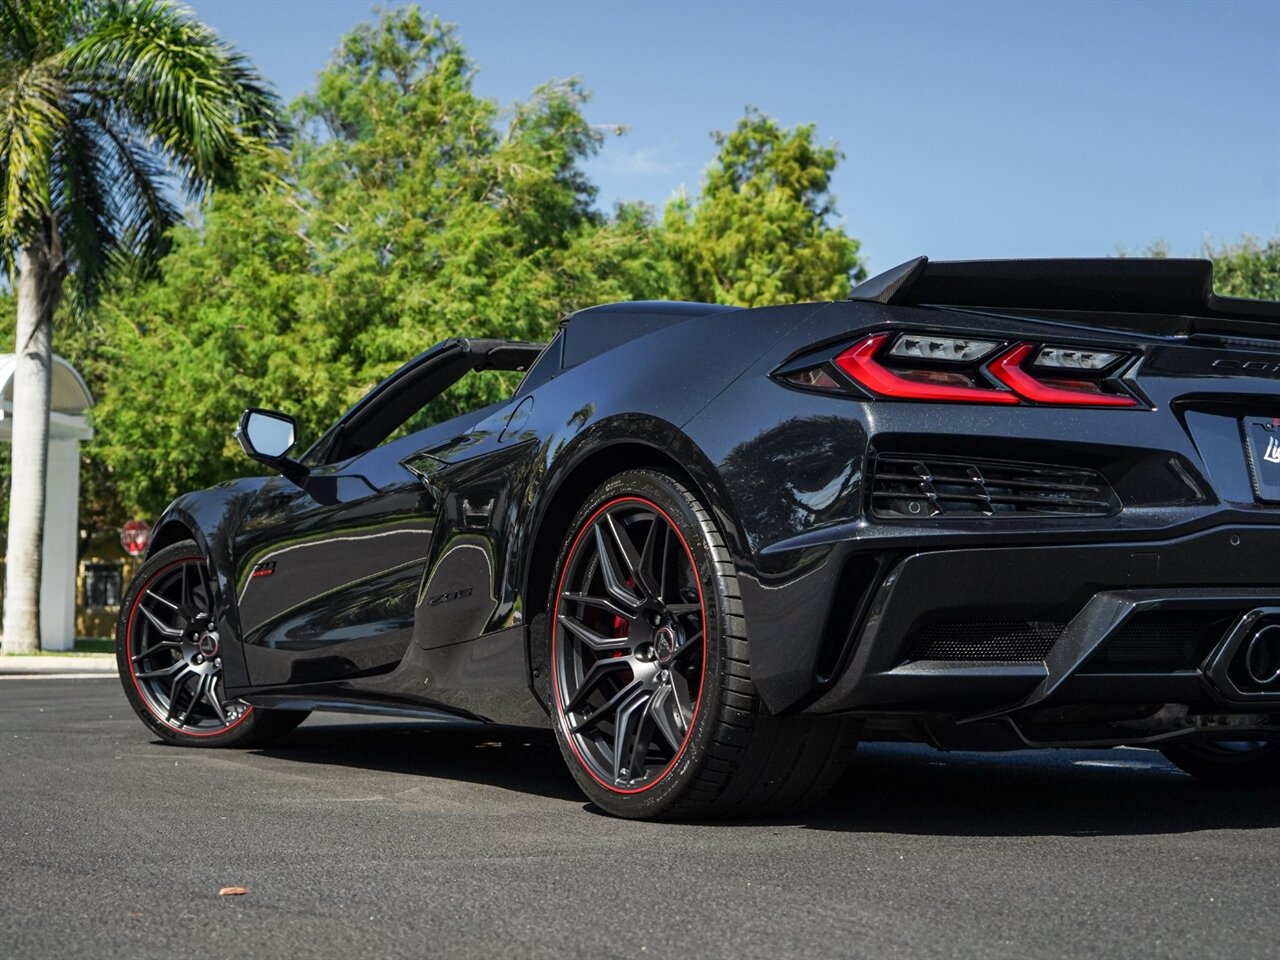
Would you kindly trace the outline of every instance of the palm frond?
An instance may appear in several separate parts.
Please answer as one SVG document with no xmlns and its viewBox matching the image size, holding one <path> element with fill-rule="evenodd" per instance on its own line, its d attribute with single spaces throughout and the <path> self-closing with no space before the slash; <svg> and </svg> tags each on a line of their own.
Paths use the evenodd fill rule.
<svg viewBox="0 0 1280 960">
<path fill-rule="evenodd" d="M 229 83 L 237 92 L 238 105 L 234 115 L 242 135 L 275 148 L 287 146 L 293 132 L 290 124 L 279 107 L 279 100 L 274 90 L 246 57 L 232 50 L 227 50 L 226 75 Z"/>
<path fill-rule="evenodd" d="M 119 239 L 113 202 L 119 180 L 103 150 L 92 124 L 86 117 L 73 117 L 67 126 L 57 144 L 51 176 L 51 198 L 56 212 L 68 267 L 73 281 L 73 306 L 82 310 L 96 301 L 104 275 L 118 245 Z"/>
<path fill-rule="evenodd" d="M 70 49 L 66 63 L 77 90 L 99 102 L 109 103 L 116 114 L 127 115 L 157 143 L 191 195 L 200 196 L 206 187 L 234 183 L 237 158 L 244 153 L 247 141 L 262 138 L 277 140 L 285 134 L 272 93 L 246 63 L 209 28 L 179 10 L 157 0 L 119 0 L 104 4 L 89 33 Z"/>
<path fill-rule="evenodd" d="M 233 184 L 243 163 L 270 170 L 258 159 L 289 138 L 273 92 L 248 62 L 185 10 L 162 0 L 0 0 L 0 257 L 13 278 L 18 248 L 40 227 L 58 227 L 80 306 L 92 304 L 110 267 L 152 264 L 164 252 L 167 232 L 181 217 L 170 195 L 175 181 L 196 199 L 210 187 Z"/>
<path fill-rule="evenodd" d="M 147 144 L 144 138 L 120 123 L 97 118 L 99 136 L 112 153 L 111 172 L 116 188 L 114 192 L 115 227 L 117 234 L 116 262 L 133 261 L 128 265 L 141 269 L 133 271 L 143 273 L 167 251 L 166 232 L 181 221 L 182 214 L 171 198 L 168 168 Z"/>
<path fill-rule="evenodd" d="M 4 158 L 4 181 L 0 186 L 0 242 L 3 246 L 6 264 L 12 271 L 14 247 L 52 211 L 49 189 L 51 164 L 55 143 L 66 122 L 62 104 L 64 88 L 59 78 L 45 62 L 38 62 L 20 74 L 14 83 L 0 91 L 0 153 Z"/>
<path fill-rule="evenodd" d="M 36 59 L 34 55 L 39 45 L 40 36 L 38 12 L 25 0 L 0 0 L 0 45 L 3 49 L 5 58 L 17 61 L 30 61 Z"/>
</svg>

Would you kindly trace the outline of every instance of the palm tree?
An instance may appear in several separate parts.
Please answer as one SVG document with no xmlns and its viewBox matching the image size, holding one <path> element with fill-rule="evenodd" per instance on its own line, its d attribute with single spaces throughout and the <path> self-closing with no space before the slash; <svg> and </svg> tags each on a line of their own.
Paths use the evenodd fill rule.
<svg viewBox="0 0 1280 960">
<path fill-rule="evenodd" d="M 268 150 L 286 136 L 274 95 L 248 62 L 185 11 L 161 0 L 0 0 L 0 255 L 17 293 L 17 369 L 14 376 L 11 493 L 4 617 L 4 653 L 34 652 L 39 642 L 39 592 L 50 401 L 52 320 L 65 288 L 75 312 L 91 307 L 114 270 L 151 266 L 164 251 L 165 231 L 179 220 L 174 186 L 196 202 L 212 187 L 234 184 L 241 159 Z"/>
</svg>

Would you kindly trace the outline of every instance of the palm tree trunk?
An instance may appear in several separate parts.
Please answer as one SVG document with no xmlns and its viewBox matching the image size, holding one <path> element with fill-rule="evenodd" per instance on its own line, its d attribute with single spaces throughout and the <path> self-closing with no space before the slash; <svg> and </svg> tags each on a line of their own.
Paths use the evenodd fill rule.
<svg viewBox="0 0 1280 960">
<path fill-rule="evenodd" d="M 6 553 L 3 654 L 34 653 L 40 646 L 40 593 L 52 371 L 52 317 L 64 269 L 57 229 L 48 223 L 34 242 L 20 251 L 17 306 L 16 365 L 13 384 L 12 462 L 10 512 Z"/>
</svg>

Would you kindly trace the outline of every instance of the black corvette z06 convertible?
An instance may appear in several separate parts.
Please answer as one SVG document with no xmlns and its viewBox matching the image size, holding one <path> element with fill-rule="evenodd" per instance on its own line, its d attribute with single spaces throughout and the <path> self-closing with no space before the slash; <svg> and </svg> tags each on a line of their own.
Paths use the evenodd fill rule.
<svg viewBox="0 0 1280 960">
<path fill-rule="evenodd" d="M 599 808 L 633 818 L 762 815 L 817 800 L 838 777 L 858 740 L 912 740 L 963 749 L 1151 745 L 1197 777 L 1246 784 L 1280 778 L 1280 304 L 1217 297 L 1206 260 L 931 262 L 921 258 L 859 285 L 848 301 L 741 310 L 691 303 L 620 303 L 572 313 L 548 345 L 456 338 L 425 351 L 379 385 L 294 460 L 295 423 L 281 412 L 246 411 L 236 432 L 247 454 L 274 472 L 179 497 L 158 522 L 149 555 L 122 604 L 117 647 L 125 691 L 141 719 L 164 741 L 195 746 L 248 745 L 291 729 L 312 709 L 520 724 L 551 722 L 572 775 Z M 458 380 L 527 370 L 509 400 L 434 423 L 430 403 Z"/>
</svg>

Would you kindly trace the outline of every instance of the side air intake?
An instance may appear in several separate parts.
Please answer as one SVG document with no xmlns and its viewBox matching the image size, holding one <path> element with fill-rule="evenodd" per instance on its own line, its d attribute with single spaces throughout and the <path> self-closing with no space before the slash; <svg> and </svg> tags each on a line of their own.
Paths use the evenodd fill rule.
<svg viewBox="0 0 1280 960">
<path fill-rule="evenodd" d="M 1106 479 L 1093 470 L 1004 461 L 881 453 L 873 458 L 870 470 L 870 494 L 872 515 L 881 519 L 951 518 L 1036 515 L 1102 517 L 1116 513 L 1120 507 L 1118 498 Z"/>
</svg>

